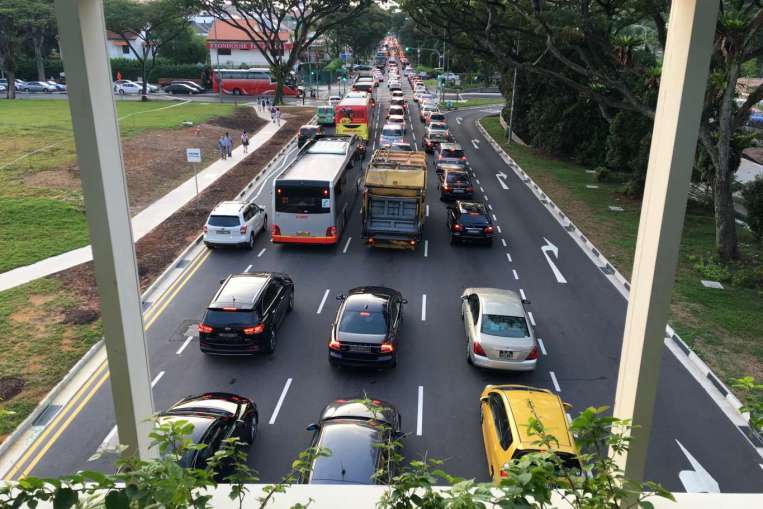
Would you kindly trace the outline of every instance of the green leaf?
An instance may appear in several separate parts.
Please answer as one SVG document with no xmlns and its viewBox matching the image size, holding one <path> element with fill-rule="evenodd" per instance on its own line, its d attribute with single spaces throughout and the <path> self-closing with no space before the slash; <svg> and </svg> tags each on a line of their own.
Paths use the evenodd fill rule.
<svg viewBox="0 0 763 509">
<path fill-rule="evenodd" d="M 57 490 L 54 497 L 53 502 L 53 509 L 69 509 L 77 502 L 78 496 L 76 492 L 70 488 L 64 487 Z"/>
<path fill-rule="evenodd" d="M 105 498 L 105 509 L 129 509 L 129 499 L 125 491 L 121 490 L 115 490 L 108 493 Z"/>
</svg>

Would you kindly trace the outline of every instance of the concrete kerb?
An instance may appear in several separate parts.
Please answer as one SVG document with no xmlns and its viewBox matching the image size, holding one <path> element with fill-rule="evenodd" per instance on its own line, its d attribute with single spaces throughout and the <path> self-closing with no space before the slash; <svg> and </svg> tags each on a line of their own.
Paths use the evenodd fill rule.
<svg viewBox="0 0 763 509">
<path fill-rule="evenodd" d="M 53 401 L 58 397 L 77 374 L 88 365 L 91 360 L 105 348 L 103 338 L 92 346 L 75 364 L 67 373 L 46 395 L 35 408 L 0 445 L 0 458 L 16 444 L 19 439 L 30 430 L 34 423 L 50 406 Z M 204 235 L 200 234 L 189 244 L 141 295 L 141 300 L 144 304 L 147 299 L 160 285 L 172 282 L 183 274 L 184 270 L 175 275 L 175 279 L 169 280 L 170 275 L 192 250 L 198 247 Z M 267 173 L 284 155 L 286 151 L 292 149 L 297 140 L 296 134 L 263 168 L 249 183 L 238 196 L 243 197 L 247 191 L 261 178 L 267 178 Z M 97 364 L 89 367 L 87 377 L 98 368 Z"/>
<path fill-rule="evenodd" d="M 543 193 L 541 189 L 519 166 L 490 135 L 482 125 L 480 121 L 476 119 L 475 126 L 506 163 L 528 187 L 538 199 L 549 211 L 556 220 L 567 232 L 594 264 L 602 271 L 621 294 L 627 300 L 630 289 L 630 283 L 606 258 L 569 218 L 564 215 L 559 207 Z M 737 416 L 749 424 L 749 415 L 740 411 L 742 404 L 739 400 L 688 345 L 682 340 L 669 324 L 666 327 L 666 340 L 671 340 L 677 345 L 679 350 L 693 366 L 698 371 L 709 381 L 719 397 L 727 402 L 736 412 Z M 755 445 L 748 433 L 755 435 L 760 444 L 763 444 L 763 437 L 758 437 L 756 431 L 749 428 L 748 432 L 739 429 L 756 449 L 763 457 L 763 446 Z M 553 209 L 559 210 L 558 214 L 553 214 Z M 675 350 L 670 350 L 675 354 Z M 577 231 L 578 235 L 573 234 Z"/>
</svg>

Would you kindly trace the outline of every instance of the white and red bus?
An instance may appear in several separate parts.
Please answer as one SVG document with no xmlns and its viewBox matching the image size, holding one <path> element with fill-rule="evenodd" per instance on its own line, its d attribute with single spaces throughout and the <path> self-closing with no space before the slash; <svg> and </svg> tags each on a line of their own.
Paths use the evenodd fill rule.
<svg viewBox="0 0 763 509">
<path fill-rule="evenodd" d="M 273 95 L 275 92 L 277 84 L 276 80 L 272 78 L 270 71 L 264 68 L 251 68 L 247 69 L 219 69 L 215 70 L 212 76 L 213 86 L 214 93 L 219 93 L 220 89 L 220 83 L 222 82 L 223 93 L 235 95 L 246 95 L 250 96 Z M 300 97 L 304 92 L 298 88 L 293 80 L 288 80 L 284 86 L 283 91 L 284 96 L 293 96 Z"/>
</svg>

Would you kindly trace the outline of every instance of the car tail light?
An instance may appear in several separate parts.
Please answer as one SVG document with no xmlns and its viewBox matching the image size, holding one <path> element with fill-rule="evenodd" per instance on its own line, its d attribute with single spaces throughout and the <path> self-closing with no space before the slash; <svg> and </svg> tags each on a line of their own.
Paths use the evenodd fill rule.
<svg viewBox="0 0 763 509">
<path fill-rule="evenodd" d="M 214 332 L 214 328 L 204 323 L 200 323 L 198 327 L 198 331 L 201 333 L 210 333 Z"/>
<path fill-rule="evenodd" d="M 536 360 L 538 357 L 538 347 L 536 344 L 531 351 L 527 354 L 526 360 Z"/>
<path fill-rule="evenodd" d="M 483 356 L 487 355 L 480 343 L 474 340 L 473 345 L 473 353 L 477 355 Z"/>
<path fill-rule="evenodd" d="M 265 330 L 265 324 L 259 322 L 256 326 L 244 328 L 243 331 L 245 335 L 251 335 L 260 334 L 264 332 Z"/>
<path fill-rule="evenodd" d="M 390 343 L 382 343 L 381 345 L 380 352 L 383 353 L 390 353 L 394 352 L 394 345 Z"/>
<path fill-rule="evenodd" d="M 463 226 L 459 224 L 455 223 L 457 224 L 453 224 L 452 228 L 450 229 L 454 232 L 459 232 L 463 231 Z"/>
<path fill-rule="evenodd" d="M 208 229 L 207 225 L 204 225 L 203 228 L 203 233 L 208 233 Z"/>
<path fill-rule="evenodd" d="M 247 225 L 244 225 L 240 227 L 240 234 L 244 235 L 245 234 L 246 234 L 248 227 Z"/>
<path fill-rule="evenodd" d="M 469 187 L 466 187 L 466 192 L 473 192 L 474 190 L 475 189 L 471 186 L 467 186 Z"/>
<path fill-rule="evenodd" d="M 449 185 L 446 183 L 445 183 L 442 185 L 442 189 L 446 191 L 450 189 Z"/>
<path fill-rule="evenodd" d="M 494 229 L 492 226 L 487 226 L 483 229 L 484 233 L 493 233 Z"/>
<path fill-rule="evenodd" d="M 271 232 L 273 236 L 279 236 L 281 235 L 281 231 L 279 226 L 275 224 L 273 224 L 271 228 Z"/>
<path fill-rule="evenodd" d="M 339 341 L 335 340 L 331 340 L 328 345 L 328 346 L 330 350 L 339 351 L 341 348 L 341 344 Z"/>
<path fill-rule="evenodd" d="M 466 156 L 461 156 L 460 159 L 462 160 L 466 160 Z"/>
<path fill-rule="evenodd" d="M 415 247 L 416 243 L 416 240 L 411 240 L 409 241 L 410 245 Z"/>
<path fill-rule="evenodd" d="M 326 232 L 326 236 L 329 237 L 336 237 L 337 233 L 337 230 L 335 226 L 331 226 L 327 228 Z"/>
</svg>

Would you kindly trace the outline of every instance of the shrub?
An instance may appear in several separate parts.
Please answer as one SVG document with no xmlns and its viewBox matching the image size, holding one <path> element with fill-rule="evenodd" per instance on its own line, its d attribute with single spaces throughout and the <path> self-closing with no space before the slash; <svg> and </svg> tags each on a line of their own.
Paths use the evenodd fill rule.
<svg viewBox="0 0 763 509">
<path fill-rule="evenodd" d="M 719 262 L 716 258 L 709 257 L 708 259 L 702 258 L 694 265 L 694 269 L 705 279 L 722 282 L 728 282 L 731 278 L 731 274 L 727 267 Z"/>
<path fill-rule="evenodd" d="M 759 242 L 763 236 L 763 179 L 759 175 L 755 180 L 745 185 L 742 191 L 742 195 L 744 199 L 744 205 L 747 210 L 747 222 L 755 237 Z"/>
<path fill-rule="evenodd" d="M 595 168 L 596 181 L 601 183 L 610 182 L 612 176 L 610 170 L 605 167 L 602 166 Z"/>
<path fill-rule="evenodd" d="M 733 286 L 737 287 L 754 289 L 759 287 L 763 287 L 763 267 L 757 266 L 759 267 L 744 267 L 740 268 L 734 272 L 731 278 L 731 282 Z"/>
</svg>

